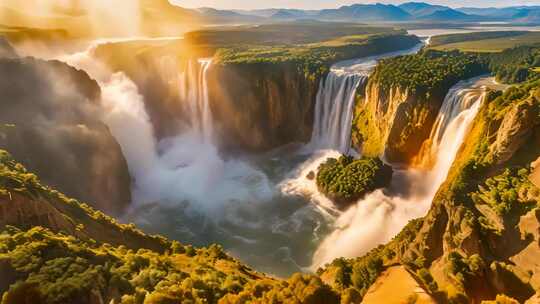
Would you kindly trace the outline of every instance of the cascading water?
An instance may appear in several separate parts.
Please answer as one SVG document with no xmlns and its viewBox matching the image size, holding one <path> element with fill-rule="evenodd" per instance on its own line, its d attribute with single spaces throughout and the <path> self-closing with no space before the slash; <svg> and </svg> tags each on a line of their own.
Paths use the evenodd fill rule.
<svg viewBox="0 0 540 304">
<path fill-rule="evenodd" d="M 464 119 L 469 111 L 476 111 L 479 105 L 479 101 L 484 99 L 486 92 L 485 90 L 481 90 L 473 84 L 479 79 L 474 79 L 467 81 L 463 81 L 452 88 L 446 96 L 434 125 L 429 139 L 424 143 L 420 152 L 414 161 L 415 166 L 426 168 L 431 168 L 437 164 L 441 163 L 440 158 L 444 156 L 448 151 L 455 151 L 450 147 L 443 145 L 449 142 L 443 137 L 453 135 L 446 131 L 452 128 L 452 124 L 459 123 Z"/>
<path fill-rule="evenodd" d="M 299 195 L 309 198 L 324 214 L 338 214 L 331 201 L 319 192 L 313 179 L 308 177 L 317 170 L 318 166 L 330 157 L 338 157 L 340 153 L 351 154 L 351 133 L 352 123 L 355 106 L 355 95 L 365 89 L 369 76 L 381 59 L 416 53 L 422 49 L 425 43 L 420 43 L 414 47 L 410 49 L 387 53 L 375 56 L 343 61 L 333 65 L 330 72 L 325 79 L 321 81 L 316 101 L 313 131 L 311 141 L 303 151 L 311 155 L 309 159 L 297 169 L 293 175 L 280 184 L 280 188 L 283 193 L 289 195 Z"/>
<path fill-rule="evenodd" d="M 198 64 L 192 63 L 188 71 L 184 72 L 185 78 L 179 82 L 188 84 L 189 88 L 180 86 L 181 93 L 187 96 L 191 124 L 191 128 L 182 134 L 159 141 L 155 139 L 152 125 L 146 111 L 143 97 L 139 94 L 137 86 L 122 72 L 113 73 L 104 65 L 93 57 L 93 53 L 98 43 L 85 51 L 59 59 L 85 71 L 98 82 L 102 90 L 103 119 L 121 146 L 129 167 L 130 173 L 135 179 L 132 192 L 136 205 L 157 202 L 167 202 L 171 203 L 188 202 L 192 206 L 209 211 L 215 211 L 227 204 L 236 201 L 264 201 L 271 191 L 265 176 L 245 163 L 237 161 L 225 161 L 220 158 L 217 149 L 212 143 L 212 119 L 208 100 L 207 75 L 212 60 L 199 60 Z M 133 136 L 133 132 L 137 132 L 137 136 Z"/>
<path fill-rule="evenodd" d="M 328 138 L 319 142 L 321 148 L 332 148 L 336 150 L 318 150 L 314 154 L 290 153 L 286 150 L 250 158 L 223 160 L 213 144 L 212 114 L 209 107 L 207 79 L 212 60 L 191 61 L 180 74 L 165 63 L 164 77 L 178 92 L 189 126 L 182 134 L 159 141 L 154 137 L 153 127 L 145 110 L 144 98 L 139 94 L 137 86 L 123 73 L 113 73 L 93 58 L 91 50 L 63 59 L 69 63 L 88 72 L 101 85 L 104 110 L 104 120 L 121 146 L 134 179 L 133 189 L 134 209 L 126 218 L 151 233 L 161 233 L 178 240 L 198 245 L 204 245 L 217 242 L 249 264 L 257 265 L 258 269 L 280 275 L 302 270 L 311 263 L 311 255 L 317 248 L 317 244 L 331 232 L 330 226 L 340 214 L 331 203 L 320 195 L 316 198 L 308 195 L 317 204 L 307 204 L 305 194 L 286 189 L 285 182 L 278 187 L 272 182 L 280 182 L 290 175 L 290 169 L 312 156 L 300 169 L 302 180 L 321 161 L 342 151 L 346 153 L 350 146 L 350 130 L 355 93 L 363 84 L 377 60 L 370 58 L 344 65 L 336 64 L 321 88 L 318 106 L 321 110 L 318 122 L 320 126 L 330 126 L 331 132 L 321 132 L 315 138 Z M 380 218 L 373 216 L 374 225 L 385 221 L 385 208 L 379 208 Z M 313 180 L 305 183 L 312 193 L 318 193 Z M 373 246 L 373 241 L 365 246 Z"/>
<path fill-rule="evenodd" d="M 208 75 L 208 71 L 212 63 L 212 59 L 200 59 L 195 63 L 192 59 L 188 63 L 187 71 L 180 73 L 179 93 L 182 100 L 186 101 L 185 105 L 185 109 L 191 120 L 191 126 L 196 132 L 200 133 L 202 139 L 212 142 L 213 130 L 212 116 L 209 101 L 209 96 L 207 80 Z"/>
<path fill-rule="evenodd" d="M 339 257 L 355 257 L 366 253 L 377 246 L 387 242 L 398 233 L 410 220 L 424 216 L 430 208 L 432 200 L 440 186 L 444 181 L 459 149 L 480 107 L 486 91 L 484 86 L 478 88 L 475 84 L 479 79 L 459 83 L 450 90 L 441 108 L 437 122 L 433 128 L 430 149 L 435 156 L 434 166 L 428 171 L 421 171 L 413 169 L 396 171 L 391 186 L 387 189 L 377 191 L 368 195 L 354 206 L 339 216 L 335 224 L 335 230 L 321 244 L 314 255 L 312 268 L 315 269 Z M 428 186 L 424 181 L 431 181 Z"/>
<path fill-rule="evenodd" d="M 337 151 L 348 154 L 350 152 L 352 120 L 354 112 L 356 92 L 363 91 L 370 75 L 379 60 L 396 56 L 415 53 L 419 51 L 425 44 L 421 43 L 410 49 L 387 53 L 371 57 L 344 61 L 333 65 L 325 80 L 321 80 L 316 101 L 314 123 L 310 147 L 315 150 L 328 149 Z"/>
<path fill-rule="evenodd" d="M 213 129 L 208 101 L 207 74 L 211 65 L 211 60 L 194 61 L 181 73 L 165 68 L 162 76 L 177 89 L 188 114 L 190 127 L 175 136 L 158 141 L 154 136 L 154 131 L 145 107 L 144 97 L 140 95 L 137 86 L 123 73 L 113 73 L 98 60 L 93 57 L 93 49 L 58 59 L 87 72 L 100 85 L 102 92 L 103 119 L 119 143 L 127 161 L 130 173 L 134 180 L 132 185 L 133 209 L 124 217 L 127 221 L 135 223 L 149 233 L 159 233 L 180 241 L 198 246 L 204 246 L 214 243 L 222 244 L 229 252 L 261 270 L 278 275 L 285 276 L 301 270 L 302 265 L 309 265 L 309 256 L 305 254 L 316 249 L 313 240 L 326 234 L 324 220 L 312 205 L 297 197 L 282 196 L 275 188 L 270 178 L 283 179 L 274 170 L 280 171 L 297 164 L 295 157 L 286 153 L 279 154 L 279 162 L 272 156 L 262 155 L 252 159 L 222 159 L 212 141 Z"/>
<path fill-rule="evenodd" d="M 315 114 L 315 118 L 311 143 L 315 147 L 321 149 L 333 149 L 345 153 L 349 152 L 351 140 L 350 139 L 352 124 L 353 113 L 355 104 L 355 98 L 358 88 L 366 83 L 367 79 L 367 75 L 346 72 L 340 69 L 332 69 L 324 81 L 321 81 L 316 101 Z"/>
</svg>

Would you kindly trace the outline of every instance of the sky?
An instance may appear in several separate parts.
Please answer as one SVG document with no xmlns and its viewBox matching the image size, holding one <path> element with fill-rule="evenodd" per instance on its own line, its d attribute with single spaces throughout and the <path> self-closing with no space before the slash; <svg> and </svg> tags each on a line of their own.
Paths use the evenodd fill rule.
<svg viewBox="0 0 540 304">
<path fill-rule="evenodd" d="M 413 1 L 401 0 L 293 0 L 295 1 L 287 0 L 171 0 L 175 3 L 181 6 L 191 8 L 206 7 L 210 7 L 222 9 L 249 9 L 272 8 L 292 8 L 311 9 L 336 8 L 344 5 L 348 5 L 358 3 L 375 3 L 398 4 Z M 498 7 L 522 5 L 540 5 L 540 0 L 427 0 L 428 3 L 445 5 L 453 7 Z M 414 0 L 417 2 L 423 1 L 421 0 Z"/>
</svg>

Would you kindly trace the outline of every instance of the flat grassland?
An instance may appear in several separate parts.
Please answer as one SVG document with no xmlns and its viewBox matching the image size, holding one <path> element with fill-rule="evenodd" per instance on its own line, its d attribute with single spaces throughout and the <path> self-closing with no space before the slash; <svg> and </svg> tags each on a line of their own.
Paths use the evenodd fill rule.
<svg viewBox="0 0 540 304">
<path fill-rule="evenodd" d="M 431 47 L 429 48 L 439 50 L 458 50 L 470 52 L 500 52 L 506 49 L 524 45 L 536 45 L 540 44 L 540 32 L 512 31 L 502 32 L 483 32 L 460 34 L 444 35 L 433 37 Z"/>
</svg>

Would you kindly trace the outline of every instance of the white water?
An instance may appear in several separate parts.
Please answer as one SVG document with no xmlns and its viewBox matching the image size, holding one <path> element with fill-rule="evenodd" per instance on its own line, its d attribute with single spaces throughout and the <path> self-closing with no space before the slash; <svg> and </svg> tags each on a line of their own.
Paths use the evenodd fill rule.
<svg viewBox="0 0 540 304">
<path fill-rule="evenodd" d="M 303 153 L 311 155 L 309 159 L 295 170 L 288 179 L 284 180 L 279 186 L 281 192 L 287 195 L 301 195 L 306 197 L 326 215 L 333 216 L 339 213 L 331 201 L 319 192 L 314 180 L 307 178 L 309 174 L 317 171 L 318 166 L 331 157 L 337 157 L 342 153 L 351 153 L 351 133 L 353 114 L 355 106 L 355 96 L 357 91 L 364 88 L 370 74 L 376 66 L 379 60 L 402 55 L 412 54 L 420 51 L 426 42 L 417 45 L 412 48 L 384 54 L 339 62 L 332 66 L 331 70 L 326 79 L 320 85 L 315 108 L 314 127 L 310 143 L 305 147 Z"/>
<path fill-rule="evenodd" d="M 333 65 L 325 80 L 321 80 L 316 101 L 314 123 L 313 131 L 310 145 L 312 149 L 319 150 L 332 149 L 346 154 L 350 153 L 352 120 L 354 114 L 356 93 L 360 90 L 364 89 L 370 74 L 381 59 L 415 53 L 419 51 L 424 45 L 424 43 L 420 43 L 413 48 L 364 58 L 343 61 Z"/>
<path fill-rule="evenodd" d="M 452 157 L 446 154 L 455 150 L 455 148 L 444 145 L 450 141 L 444 138 L 448 134 L 447 130 L 453 126 L 451 124 L 459 123 L 466 117 L 467 111 L 476 111 L 479 104 L 478 100 L 482 100 L 485 96 L 487 90 L 481 89 L 475 85 L 480 79 L 475 78 L 467 81 L 462 81 L 452 88 L 446 96 L 441 108 L 440 113 L 435 122 L 429 140 L 424 144 L 426 145 L 420 153 L 417 163 L 424 167 L 431 167 L 439 163 L 441 158 Z"/>
<path fill-rule="evenodd" d="M 122 73 L 112 73 L 92 58 L 92 50 L 63 58 L 69 63 L 86 71 L 99 82 L 103 92 L 104 120 L 120 144 L 128 162 L 131 175 L 135 178 L 133 193 L 136 207 L 149 203 L 158 202 L 155 213 L 144 213 L 136 218 L 137 223 L 149 227 L 166 227 L 153 232 L 168 233 L 178 239 L 182 234 L 188 218 L 180 216 L 184 203 L 188 203 L 197 212 L 205 214 L 204 220 L 198 222 L 196 216 L 188 226 L 191 234 L 200 233 L 192 230 L 192 226 L 207 227 L 207 220 L 225 221 L 227 225 L 218 225 L 214 235 L 207 236 L 204 228 L 198 237 L 210 242 L 222 242 L 230 245 L 226 247 L 246 261 L 263 264 L 267 271 L 274 271 L 280 264 L 300 266 L 295 262 L 302 259 L 299 254 L 306 255 L 312 243 L 320 237 L 325 238 L 313 258 L 313 268 L 338 256 L 352 257 L 360 255 L 398 233 L 408 220 L 425 214 L 432 200 L 428 199 L 436 191 L 436 187 L 426 187 L 423 182 L 427 178 L 445 179 L 442 177 L 414 171 L 398 172 L 392 186 L 388 189 L 374 193 L 342 215 L 317 190 L 314 182 L 305 177 L 328 157 L 338 155 L 335 150 L 310 151 L 312 158 L 299 168 L 295 179 L 285 181 L 280 185 L 283 193 L 306 196 L 316 203 L 310 206 L 294 207 L 288 199 L 276 197 L 267 175 L 246 162 L 238 160 L 223 161 L 212 143 L 213 129 L 205 75 L 211 64 L 209 60 L 194 61 L 186 71 L 181 72 L 178 88 L 181 97 L 187 97 L 191 128 L 188 132 L 157 142 L 153 134 L 153 128 L 144 107 L 144 100 L 134 83 Z M 326 238 L 325 222 L 336 218 L 337 229 Z M 310 210 L 317 207 L 327 220 L 320 219 Z M 273 202 L 274 207 L 259 202 Z M 409 189 L 411 193 L 404 193 L 403 187 Z M 292 266 L 283 266 L 286 272 Z M 359 63 L 358 67 L 370 66 Z M 358 72 L 355 77 L 364 76 Z M 347 119 L 340 118 L 341 123 Z M 170 227 L 165 222 L 171 222 Z"/>
<path fill-rule="evenodd" d="M 432 134 L 437 138 L 432 139 L 436 155 L 435 165 L 432 170 L 425 172 L 417 170 L 398 171 L 394 173 L 392 184 L 389 188 L 377 191 L 368 195 L 342 214 L 336 219 L 335 230 L 321 244 L 314 255 L 312 269 L 315 269 L 339 257 L 354 257 L 361 256 L 377 246 L 391 240 L 410 220 L 424 216 L 430 208 L 432 200 L 438 189 L 445 179 L 459 149 L 477 113 L 485 94 L 485 88 L 472 87 L 471 81 L 459 83 L 451 89 L 441 108 L 437 124 L 434 125 Z"/>
<path fill-rule="evenodd" d="M 349 153 L 351 140 L 350 139 L 352 124 L 353 113 L 355 104 L 355 98 L 358 87 L 365 84 L 368 77 L 354 73 L 343 73 L 333 70 L 327 76 L 325 80 L 321 82 L 317 97 L 315 112 L 315 118 L 311 143 L 314 147 L 326 149 L 334 149 L 344 153 Z"/>
<path fill-rule="evenodd" d="M 157 141 L 154 136 L 154 131 L 145 109 L 143 97 L 139 94 L 137 86 L 123 73 L 112 73 L 91 55 L 97 45 L 83 52 L 60 58 L 69 64 L 85 71 L 98 82 L 102 90 L 103 119 L 119 143 L 126 158 L 131 175 L 135 179 L 132 191 L 135 205 L 158 202 L 162 203 L 177 204 L 187 202 L 198 210 L 218 212 L 228 204 L 235 201 L 262 201 L 267 200 L 271 190 L 265 175 L 240 161 L 224 161 L 219 157 L 217 149 L 212 143 L 212 119 L 208 101 L 208 91 L 206 81 L 206 74 L 211 64 L 211 60 L 200 60 L 192 65 L 185 75 L 186 82 L 190 82 L 190 89 L 182 92 L 191 96 L 189 105 L 192 120 L 190 130 L 177 136 Z"/>
<path fill-rule="evenodd" d="M 283 276 L 299 271 L 307 265 L 318 240 L 328 233 L 327 221 L 314 205 L 307 203 L 305 198 L 294 196 L 286 196 L 277 191 L 274 183 L 280 182 L 291 169 L 306 159 L 294 153 L 280 152 L 274 156 L 261 155 L 250 158 L 223 160 L 213 144 L 214 128 L 209 104 L 206 75 L 211 66 L 211 60 L 193 60 L 185 70 L 179 71 L 169 68 L 177 65 L 164 63 L 168 67 L 162 70 L 164 79 L 170 79 L 170 84 L 177 88 L 188 117 L 189 127 L 176 136 L 158 141 L 154 136 L 154 130 L 145 108 L 144 97 L 140 94 L 136 85 L 123 73 L 113 73 L 103 64 L 92 56 L 98 42 L 86 51 L 62 57 L 58 59 L 85 71 L 98 82 L 102 91 L 103 120 L 108 126 L 121 147 L 133 179 L 132 188 L 132 210 L 125 215 L 125 220 L 135 223 L 149 233 L 159 233 L 180 241 L 198 246 L 220 243 L 233 255 L 265 272 Z"/>
<path fill-rule="evenodd" d="M 207 80 L 208 71 L 212 63 L 212 59 L 199 59 L 196 63 L 191 60 L 188 64 L 187 71 L 181 72 L 180 76 L 179 91 L 181 99 L 187 101 L 185 107 L 191 121 L 191 125 L 192 129 L 199 133 L 200 137 L 207 141 L 211 142 L 213 138 L 213 128 L 212 115 L 209 103 L 209 96 Z"/>
</svg>

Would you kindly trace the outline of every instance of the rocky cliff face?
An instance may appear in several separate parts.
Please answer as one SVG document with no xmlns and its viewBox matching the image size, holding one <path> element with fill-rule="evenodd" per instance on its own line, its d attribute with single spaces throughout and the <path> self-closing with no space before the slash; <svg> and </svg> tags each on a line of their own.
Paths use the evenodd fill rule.
<svg viewBox="0 0 540 304">
<path fill-rule="evenodd" d="M 84 73 L 59 62 L 14 58 L 12 59 L 0 59 L 0 95 L 4 98 L 0 99 L 0 147 L 10 151 L 29 168 L 39 174 L 45 183 L 55 187 L 80 200 L 92 202 L 94 207 L 117 215 L 131 202 L 130 178 L 126 162 L 119 145 L 100 119 L 101 114 L 99 108 L 100 90 L 97 84 Z"/>
<path fill-rule="evenodd" d="M 314 113 L 314 107 L 320 79 L 315 76 L 309 77 L 294 63 L 272 64 L 220 65 L 212 66 L 209 72 L 209 89 L 211 106 L 214 118 L 219 126 L 217 129 L 223 146 L 231 148 L 240 148 L 252 150 L 264 150 L 280 146 L 291 142 L 308 141 L 311 135 Z"/>
<path fill-rule="evenodd" d="M 223 148 L 257 151 L 271 149 L 288 143 L 308 141 L 311 135 L 317 91 L 321 80 L 332 63 L 321 60 L 314 62 L 309 62 L 314 59 L 306 55 L 305 58 L 266 58 L 258 60 L 243 57 L 237 60 L 223 62 L 222 58 L 215 58 L 207 74 L 209 100 L 219 143 Z M 185 93 L 193 88 L 182 88 L 182 80 L 188 72 L 194 75 L 200 85 L 200 71 L 192 71 L 200 68 L 196 58 L 208 58 L 215 55 L 216 47 L 212 48 L 205 45 L 191 45 L 186 42 L 179 41 L 170 43 L 144 42 L 120 43 L 104 45 L 97 48 L 95 56 L 107 63 L 113 70 L 125 72 L 138 86 L 141 93 L 145 98 L 145 104 L 158 139 L 178 134 L 189 123 L 190 117 L 186 110 L 189 106 L 190 92 Z M 403 35 L 395 35 L 381 38 L 361 44 L 327 49 L 327 53 L 338 53 L 333 60 L 344 60 L 410 48 L 419 43 L 418 37 Z M 123 55 L 127 53 L 136 55 L 128 57 Z"/>
<path fill-rule="evenodd" d="M 161 238 L 147 236 L 130 225 L 120 225 L 115 220 L 101 212 L 96 210 L 45 185 L 32 173 L 28 172 L 25 167 L 13 159 L 11 155 L 4 150 L 0 150 L 0 230 L 4 230 L 8 226 L 13 226 L 24 230 L 39 226 L 49 229 L 55 232 L 63 232 L 84 240 L 93 240 L 118 246 L 123 245 L 133 249 L 146 248 L 162 252 L 166 242 Z"/>
<path fill-rule="evenodd" d="M 447 94 L 452 87 L 461 81 L 487 73 L 488 67 L 482 57 L 458 52 L 445 53 L 429 50 L 425 50 L 413 55 L 396 57 L 382 61 L 375 69 L 370 77 L 365 94 L 358 95 L 352 135 L 353 145 L 362 150 L 366 156 L 384 156 L 387 161 L 397 164 L 411 165 L 421 149 L 423 144 L 428 138 Z"/>
<path fill-rule="evenodd" d="M 374 269 L 371 263 L 381 263 L 377 271 L 382 272 L 385 268 L 399 264 L 405 266 L 429 293 L 441 303 L 479 303 L 484 300 L 493 300 L 497 295 L 505 294 L 523 303 L 534 296 L 540 288 L 540 268 L 536 258 L 540 253 L 539 229 L 540 225 L 540 189 L 535 185 L 534 172 L 529 169 L 531 164 L 537 160 L 540 154 L 540 99 L 535 87 L 522 98 L 506 94 L 498 98 L 488 98 L 482 107 L 465 142 L 458 155 L 447 180 L 438 193 L 427 216 L 412 222 L 390 243 L 375 250 L 366 256 L 352 262 L 353 269 Z M 329 274 L 341 268 L 337 262 L 323 272 Z M 336 287 L 342 288 L 333 278 L 328 281 Z"/>
<path fill-rule="evenodd" d="M 393 86 L 385 90 L 377 80 L 369 80 L 365 96 L 357 96 L 357 103 L 355 123 L 353 129 L 353 145 L 363 151 L 364 155 L 371 156 L 377 156 L 384 155 L 387 160 L 393 163 L 409 164 L 418 153 L 424 141 L 429 138 L 430 132 L 446 94 L 447 90 L 437 90 L 431 93 L 428 97 L 418 96 L 406 89 L 402 89 L 398 86 Z"/>
<path fill-rule="evenodd" d="M 213 64 L 207 73 L 210 104 L 219 144 L 226 148 L 234 149 L 263 150 L 296 141 L 307 141 L 311 134 L 314 104 L 321 76 L 307 77 L 300 65 L 292 62 L 268 64 L 235 64 L 227 65 Z M 212 51 L 199 48 L 194 50 L 180 42 L 170 44 L 145 48 L 137 44 L 116 44 L 100 46 L 95 55 L 116 70 L 124 71 L 137 85 L 144 98 L 147 111 L 154 127 L 155 134 L 158 139 L 176 135 L 188 126 L 191 118 L 186 110 L 189 106 L 193 87 L 181 88 L 183 77 L 192 77 L 199 85 L 201 75 L 197 57 L 212 57 Z M 135 57 L 127 59 L 118 59 L 117 53 L 128 52 L 138 53 Z M 184 52 L 196 57 L 183 57 Z"/>
</svg>

